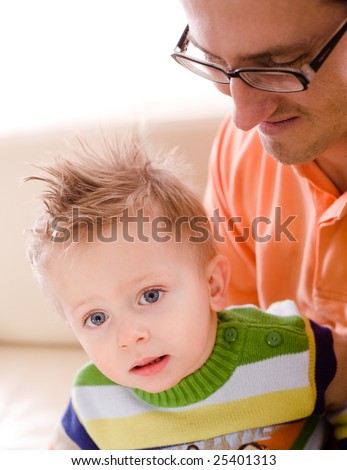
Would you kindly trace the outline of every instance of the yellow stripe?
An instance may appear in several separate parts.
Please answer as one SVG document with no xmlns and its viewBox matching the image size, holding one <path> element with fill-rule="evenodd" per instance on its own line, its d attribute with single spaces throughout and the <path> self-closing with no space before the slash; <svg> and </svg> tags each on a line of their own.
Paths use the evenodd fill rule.
<svg viewBox="0 0 347 470">
<path fill-rule="evenodd" d="M 312 389 L 305 387 L 286 391 L 275 392 L 234 402 L 206 406 L 188 411 L 172 412 L 156 411 L 126 418 L 94 420 L 83 423 L 90 434 L 101 449 L 137 449 L 166 446 L 207 439 L 248 429 L 267 426 L 295 420 L 308 416 L 312 413 L 316 399 L 312 394 Z"/>
<path fill-rule="evenodd" d="M 347 414 L 343 414 L 331 420 L 331 422 L 334 426 L 334 433 L 337 439 L 340 440 L 347 438 Z"/>
<path fill-rule="evenodd" d="M 347 428 L 345 427 L 343 428 L 338 428 L 334 429 L 334 433 L 336 438 L 339 440 L 346 439 L 347 437 Z"/>
</svg>

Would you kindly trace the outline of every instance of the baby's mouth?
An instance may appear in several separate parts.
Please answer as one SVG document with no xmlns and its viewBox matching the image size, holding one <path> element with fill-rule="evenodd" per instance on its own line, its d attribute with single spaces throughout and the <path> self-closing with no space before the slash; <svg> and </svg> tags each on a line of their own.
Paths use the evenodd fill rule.
<svg viewBox="0 0 347 470">
<path fill-rule="evenodd" d="M 130 372 L 137 375 L 148 376 L 158 374 L 166 365 L 169 359 L 169 355 L 164 355 L 157 357 L 149 357 L 137 362 L 131 367 Z"/>
</svg>

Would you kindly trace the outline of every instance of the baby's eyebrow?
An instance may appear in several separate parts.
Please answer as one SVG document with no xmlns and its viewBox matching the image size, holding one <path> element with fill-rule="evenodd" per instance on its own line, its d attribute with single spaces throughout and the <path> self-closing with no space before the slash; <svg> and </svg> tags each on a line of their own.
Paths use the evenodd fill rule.
<svg viewBox="0 0 347 470">
<path fill-rule="evenodd" d="M 78 302 L 72 306 L 71 311 L 73 314 L 80 313 L 80 310 L 83 310 L 82 311 L 89 308 L 90 306 L 94 304 L 96 300 L 94 297 L 90 297 L 82 300 Z"/>
</svg>

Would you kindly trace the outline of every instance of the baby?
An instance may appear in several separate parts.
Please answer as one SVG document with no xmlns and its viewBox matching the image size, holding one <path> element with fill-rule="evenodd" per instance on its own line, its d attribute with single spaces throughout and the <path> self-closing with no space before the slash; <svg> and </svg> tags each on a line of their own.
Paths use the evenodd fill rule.
<svg viewBox="0 0 347 470">
<path fill-rule="evenodd" d="M 337 408 L 346 401 L 346 348 L 335 342 L 331 331 L 300 317 L 293 302 L 285 301 L 272 305 L 266 313 L 251 305 L 226 308 L 226 293 L 229 280 L 227 261 L 218 252 L 208 218 L 198 197 L 176 175 L 170 158 L 150 158 L 140 143 L 130 139 L 122 145 L 109 141 L 99 153 L 83 143 L 77 159 L 71 160 L 60 155 L 51 165 L 42 167 L 43 175 L 26 178 L 45 181 L 42 211 L 30 238 L 29 255 L 33 269 L 44 289 L 75 334 L 91 361 L 77 373 L 69 403 L 52 444 L 54 449 L 235 449 L 249 445 L 269 449 L 290 449 L 321 448 L 325 445 L 326 407 Z M 335 411 L 335 423 L 343 423 L 343 412 Z M 343 446 L 345 434 L 342 426 L 337 428 Z"/>
</svg>

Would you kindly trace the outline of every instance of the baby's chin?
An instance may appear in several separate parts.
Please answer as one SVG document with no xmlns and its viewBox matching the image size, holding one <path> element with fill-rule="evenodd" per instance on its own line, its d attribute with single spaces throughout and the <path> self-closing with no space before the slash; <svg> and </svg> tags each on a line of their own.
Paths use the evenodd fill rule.
<svg viewBox="0 0 347 470">
<path fill-rule="evenodd" d="M 166 377 L 159 380 L 155 380 L 151 381 L 149 380 L 144 383 L 139 384 L 135 385 L 134 384 L 130 385 L 122 384 L 130 388 L 139 389 L 145 392 L 150 393 L 156 394 L 167 391 L 167 390 L 171 389 L 177 385 L 183 380 L 190 375 L 195 372 L 194 370 L 192 371 L 186 371 L 177 377 Z"/>
<path fill-rule="evenodd" d="M 166 380 L 161 383 L 154 383 L 156 382 L 151 383 L 141 384 L 141 386 L 133 386 L 130 388 L 136 388 L 148 393 L 158 394 L 159 393 L 164 392 L 176 386 L 184 377 L 179 378 Z"/>
<path fill-rule="evenodd" d="M 99 369 L 102 373 L 112 381 L 117 384 L 124 387 L 129 388 L 141 390 L 148 393 L 158 394 L 159 393 L 164 392 L 174 387 L 186 377 L 191 374 L 186 371 L 178 376 L 174 377 L 173 376 L 169 377 L 165 374 L 166 376 L 160 377 L 160 374 L 154 377 L 145 377 L 141 378 L 125 377 L 121 378 L 109 371 Z"/>
</svg>

